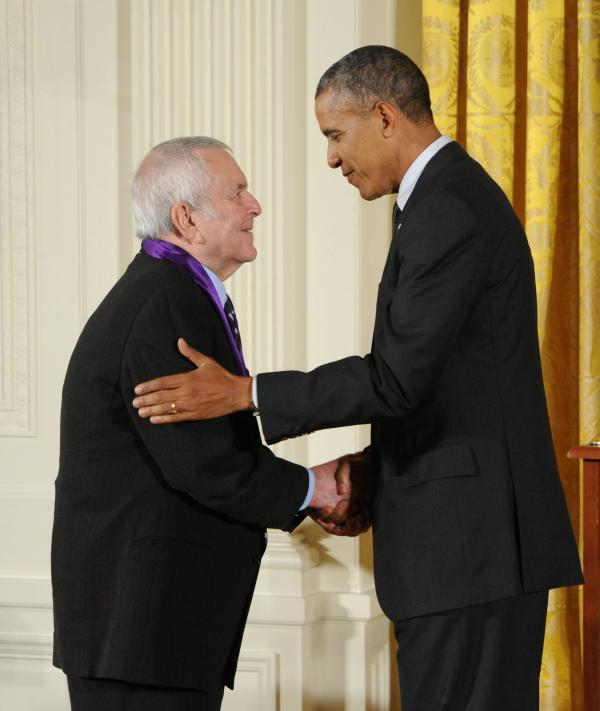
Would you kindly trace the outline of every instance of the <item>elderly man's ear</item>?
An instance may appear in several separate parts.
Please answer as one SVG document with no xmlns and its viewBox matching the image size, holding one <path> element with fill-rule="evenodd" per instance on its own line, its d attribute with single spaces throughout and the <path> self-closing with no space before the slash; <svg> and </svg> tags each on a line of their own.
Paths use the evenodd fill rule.
<svg viewBox="0 0 600 711">
<path fill-rule="evenodd" d="M 197 231 L 197 226 L 194 219 L 193 209 L 189 203 L 185 202 L 176 202 L 171 208 L 171 218 L 174 228 L 175 234 L 185 240 L 190 240 Z"/>
</svg>

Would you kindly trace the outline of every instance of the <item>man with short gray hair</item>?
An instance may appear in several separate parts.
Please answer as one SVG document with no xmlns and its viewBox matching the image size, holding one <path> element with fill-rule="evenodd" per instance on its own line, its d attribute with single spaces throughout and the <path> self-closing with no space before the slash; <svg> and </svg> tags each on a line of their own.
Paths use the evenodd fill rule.
<svg viewBox="0 0 600 711">
<path fill-rule="evenodd" d="M 291 529 L 308 506 L 343 511 L 347 503 L 337 492 L 335 461 L 309 470 L 276 457 L 261 442 L 256 421 L 251 412 L 160 429 L 139 418 L 130 401 L 134 384 L 163 372 L 177 372 L 186 363 L 177 350 L 177 338 L 183 336 L 232 372 L 247 374 L 236 315 L 223 283 L 243 264 L 256 258 L 252 228 L 262 209 L 248 189 L 247 180 L 225 144 L 209 137 L 174 138 L 152 149 L 139 166 L 132 183 L 133 207 L 142 249 L 86 324 L 72 355 L 64 384 L 61 418 L 61 445 L 52 546 L 52 575 L 55 623 L 54 664 L 67 673 L 72 711 L 214 711 L 220 707 L 225 685 L 232 687 L 243 630 L 266 541 L 265 527 Z M 174 398 L 169 408 L 174 414 L 182 403 Z"/>
</svg>

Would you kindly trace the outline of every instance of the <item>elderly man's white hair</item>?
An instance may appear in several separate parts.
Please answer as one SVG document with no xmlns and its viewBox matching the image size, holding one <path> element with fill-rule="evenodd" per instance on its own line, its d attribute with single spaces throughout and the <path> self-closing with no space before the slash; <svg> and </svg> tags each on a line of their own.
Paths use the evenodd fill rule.
<svg viewBox="0 0 600 711">
<path fill-rule="evenodd" d="M 175 138 L 155 146 L 141 162 L 134 175 L 131 188 L 133 213 L 137 229 L 136 232 L 139 238 L 157 239 L 174 229 L 170 214 L 172 205 L 178 202 L 186 202 L 210 215 L 214 215 L 206 195 L 213 179 L 198 151 L 205 149 L 220 149 L 231 152 L 230 148 L 221 141 L 208 137 L 198 136 Z"/>
</svg>

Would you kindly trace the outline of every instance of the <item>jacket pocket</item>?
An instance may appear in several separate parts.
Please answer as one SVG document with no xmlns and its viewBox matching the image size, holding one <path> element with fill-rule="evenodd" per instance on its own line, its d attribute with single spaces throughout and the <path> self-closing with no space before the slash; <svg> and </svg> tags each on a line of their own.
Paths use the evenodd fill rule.
<svg viewBox="0 0 600 711">
<path fill-rule="evenodd" d="M 420 454 L 411 459 L 406 466 L 401 469 L 399 477 L 401 488 L 407 488 L 422 485 L 435 480 L 458 477 L 469 477 L 478 476 L 479 473 L 472 450 L 469 444 L 465 442 L 457 442 L 440 446 Z"/>
</svg>

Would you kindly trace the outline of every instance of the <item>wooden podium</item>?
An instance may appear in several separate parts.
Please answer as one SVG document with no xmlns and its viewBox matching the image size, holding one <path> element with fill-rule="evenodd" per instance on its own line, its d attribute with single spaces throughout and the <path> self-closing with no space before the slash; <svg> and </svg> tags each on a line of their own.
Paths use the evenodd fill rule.
<svg viewBox="0 0 600 711">
<path fill-rule="evenodd" d="M 600 697 L 598 683 L 599 679 L 600 633 L 600 521 L 600 446 L 582 445 L 568 451 L 568 459 L 583 459 L 583 514 L 584 520 L 583 543 L 583 568 L 585 579 L 583 591 L 583 659 L 584 711 L 600 711 L 599 703 Z"/>
</svg>

